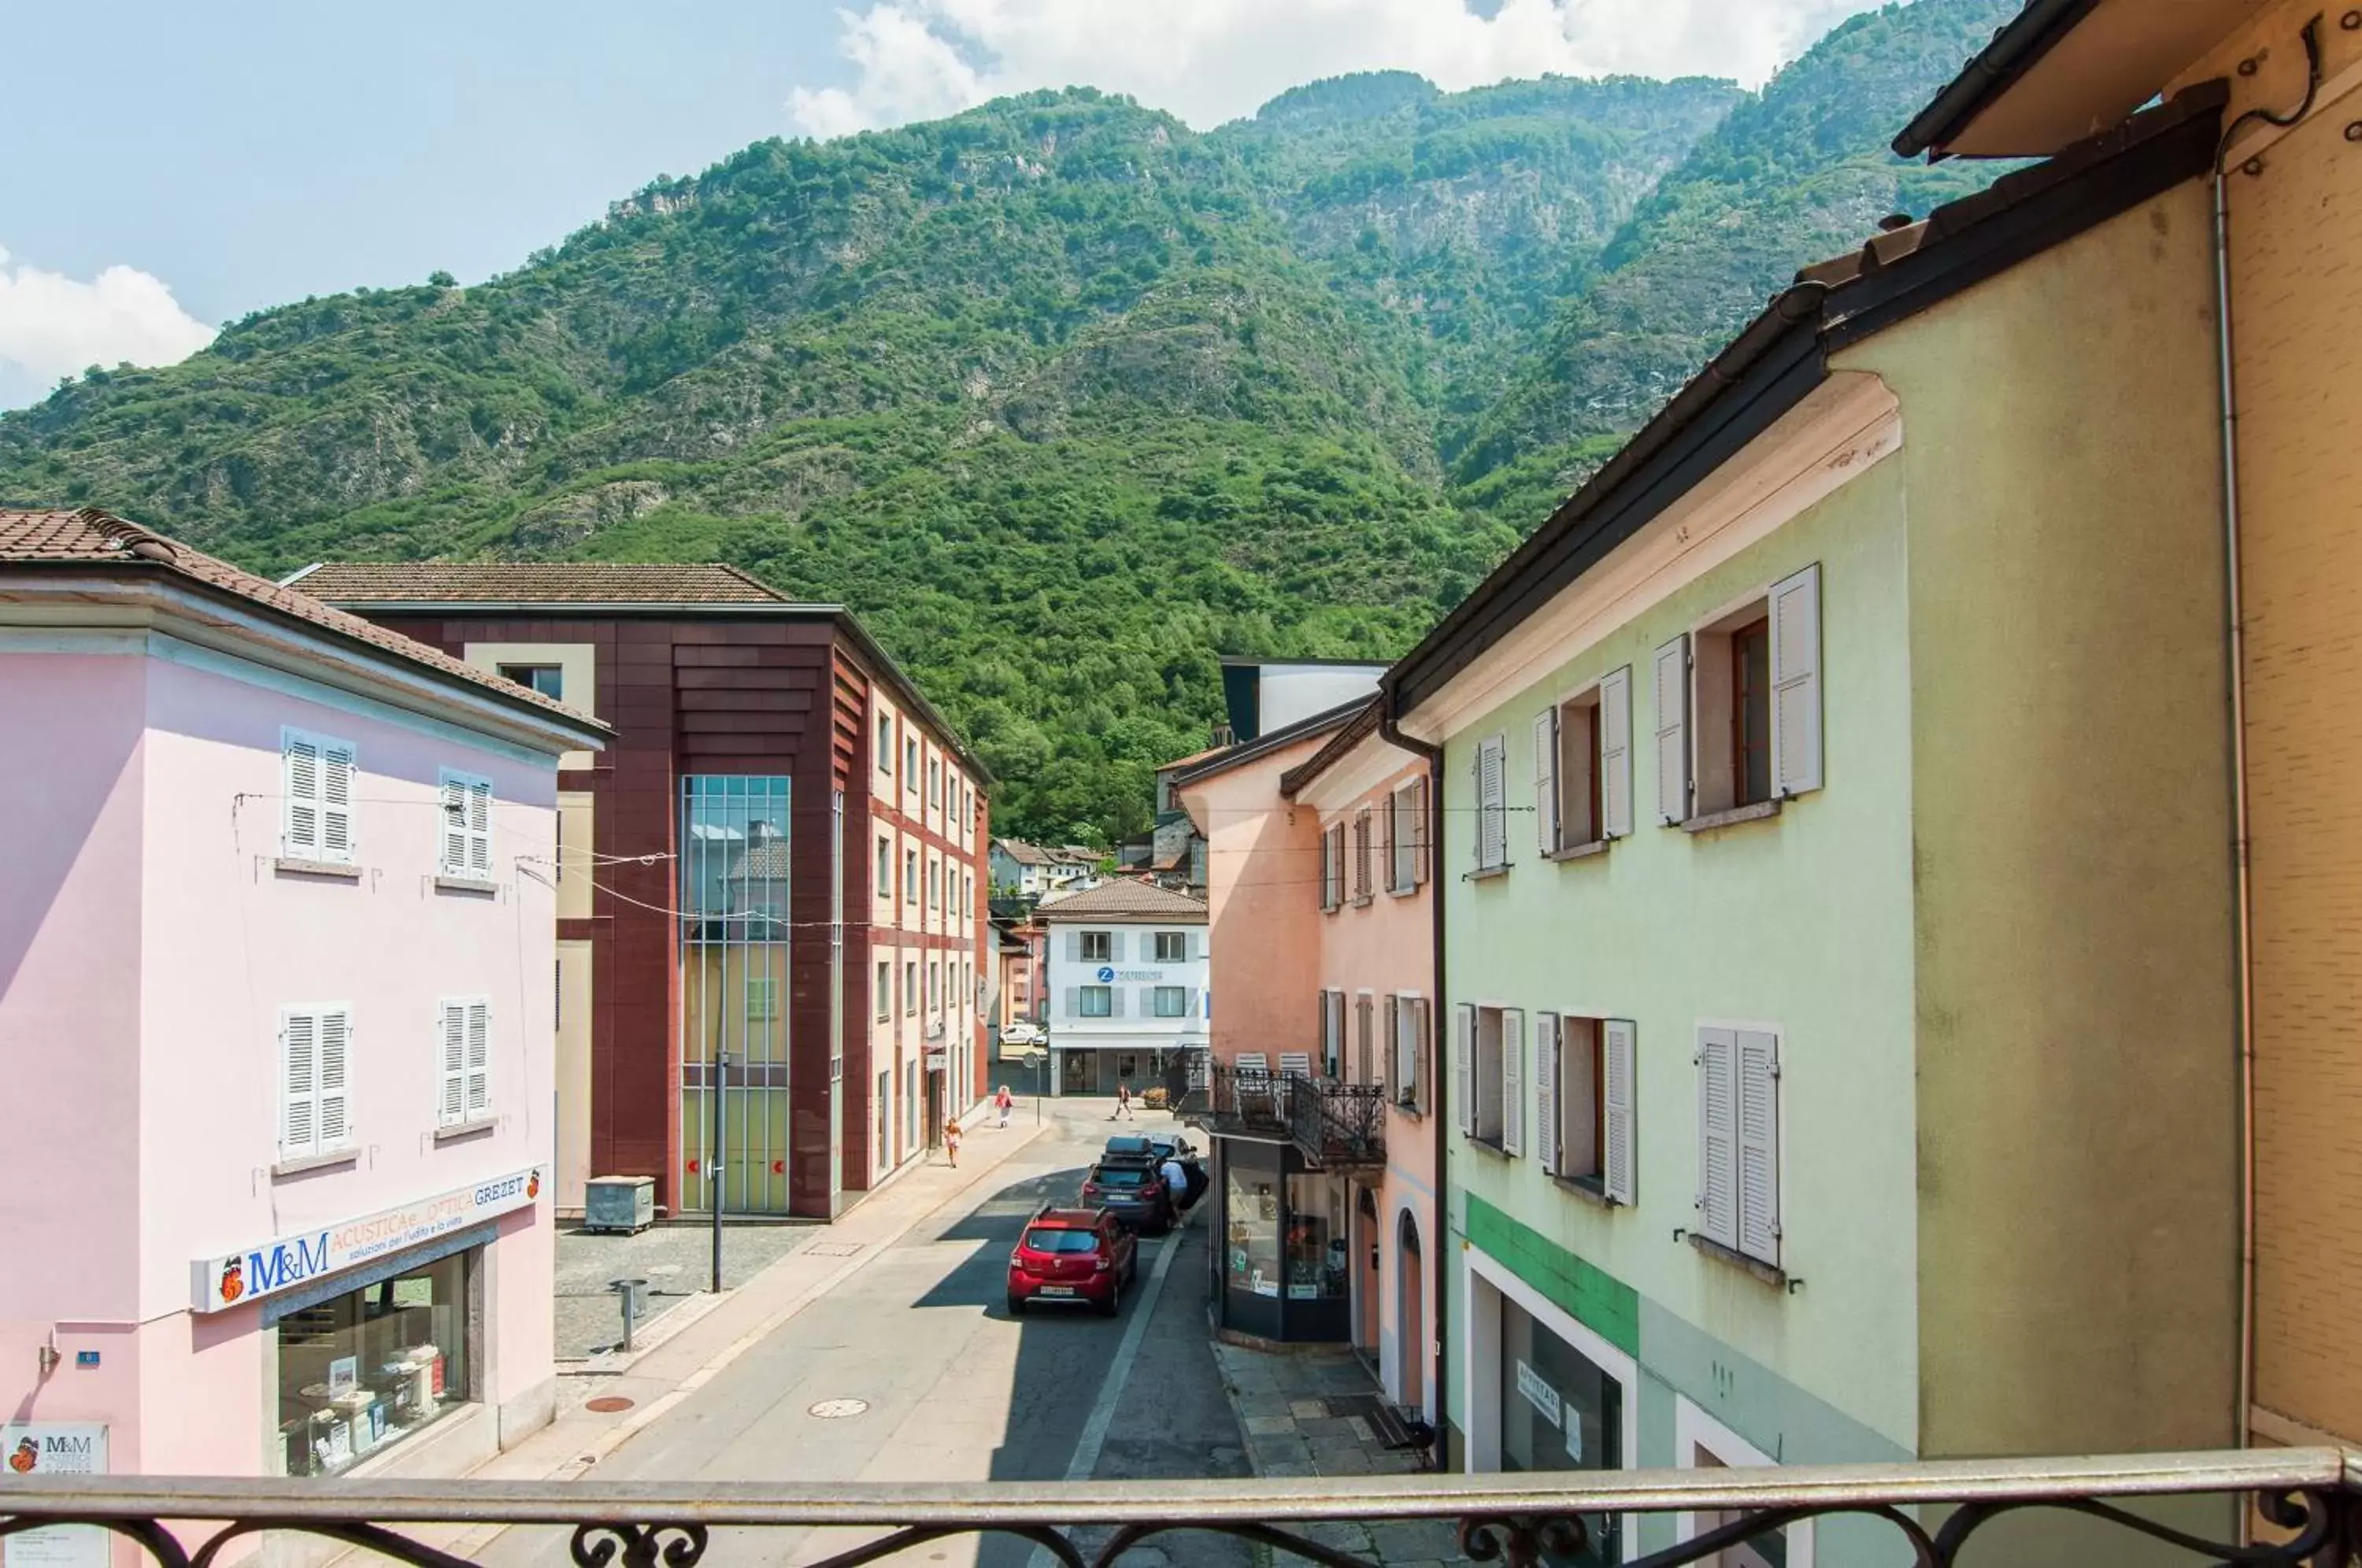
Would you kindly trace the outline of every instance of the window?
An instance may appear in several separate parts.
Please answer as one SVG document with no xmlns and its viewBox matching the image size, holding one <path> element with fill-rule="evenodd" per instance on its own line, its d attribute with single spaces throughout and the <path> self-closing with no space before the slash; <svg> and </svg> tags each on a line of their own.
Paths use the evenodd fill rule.
<svg viewBox="0 0 2362 1568">
<path fill-rule="evenodd" d="M 1535 1019 L 1538 1154 L 1546 1170 L 1618 1203 L 1635 1202 L 1634 1025 L 1631 1021 L 1542 1013 Z"/>
<path fill-rule="evenodd" d="M 1363 991 L 1355 998 L 1355 1033 L 1354 1040 L 1355 1060 L 1354 1081 L 1363 1085 L 1374 1085 L 1378 1082 L 1374 1036 L 1374 998 L 1372 992 Z"/>
<path fill-rule="evenodd" d="M 904 967 L 903 1010 L 906 1016 L 915 1016 L 918 1010 L 919 992 L 918 965 L 915 960 L 906 961 Z"/>
<path fill-rule="evenodd" d="M 1372 840 L 1373 812 L 1365 807 L 1357 812 L 1352 826 L 1353 878 L 1353 900 L 1358 905 L 1367 904 L 1373 899 L 1372 868 Z"/>
<path fill-rule="evenodd" d="M 1389 890 L 1397 894 L 1413 892 L 1427 878 L 1424 847 L 1426 840 L 1425 783 L 1415 780 L 1396 790 L 1390 798 L 1389 812 L 1391 816 Z"/>
<path fill-rule="evenodd" d="M 878 1073 L 877 1088 L 877 1163 L 881 1167 L 890 1167 L 894 1163 L 891 1147 L 892 1117 L 891 1074 L 890 1069 Z"/>
<path fill-rule="evenodd" d="M 1426 999 L 1407 995 L 1399 995 L 1387 998 L 1387 1030 L 1392 1043 L 1394 1098 L 1398 1105 L 1417 1110 L 1427 1105 L 1425 1043 L 1429 1017 Z"/>
<path fill-rule="evenodd" d="M 915 795 L 920 791 L 920 743 L 916 736 L 905 734 L 904 775 L 907 791 Z"/>
<path fill-rule="evenodd" d="M 1518 1010 L 1462 1004 L 1455 1008 L 1453 1052 L 1455 1082 L 1453 1095 L 1462 1132 L 1471 1139 L 1513 1155 L 1523 1153 L 1524 1013 Z"/>
<path fill-rule="evenodd" d="M 438 870 L 443 877 L 489 881 L 492 878 L 490 815 L 492 788 L 490 778 L 446 768 L 437 775 L 440 810 Z"/>
<path fill-rule="evenodd" d="M 1475 803 L 1475 871 L 1479 876 L 1507 869 L 1507 811 L 1505 776 L 1506 736 L 1497 734 L 1480 742 L 1472 768 Z"/>
<path fill-rule="evenodd" d="M 555 701 L 564 701 L 562 667 L 551 665 L 502 663 L 495 667 L 500 677 L 529 689 L 541 695 Z"/>
<path fill-rule="evenodd" d="M 1187 1016 L 1188 988 L 1177 986 L 1159 986 L 1153 988 L 1153 1015 L 1157 1018 L 1176 1019 Z"/>
<path fill-rule="evenodd" d="M 893 883 L 891 860 L 892 853 L 891 838 L 887 835 L 880 835 L 877 842 L 876 873 L 875 877 L 876 895 L 879 900 L 891 900 Z"/>
<path fill-rule="evenodd" d="M 916 848 L 905 851 L 904 885 L 904 898 L 907 903 L 916 904 L 920 896 L 919 875 L 920 857 Z"/>
<path fill-rule="evenodd" d="M 349 865 L 355 849 L 352 805 L 356 754 L 352 744 L 292 729 L 282 729 L 282 854 L 290 858 Z"/>
<path fill-rule="evenodd" d="M 879 961 L 876 966 L 875 994 L 875 1014 L 877 1021 L 889 1021 L 891 1015 L 892 995 L 892 977 L 890 961 Z"/>
<path fill-rule="evenodd" d="M 1699 1234 L 1720 1246 L 1778 1268 L 1782 1231 L 1779 1194 L 1778 1122 L 1779 1037 L 1760 1030 L 1701 1027 L 1695 1060 L 1699 1077 Z"/>
<path fill-rule="evenodd" d="M 447 1127 L 480 1119 L 490 1113 L 489 1070 L 489 1007 L 488 999 L 447 999 L 440 1003 L 440 1091 L 437 1125 Z"/>
<path fill-rule="evenodd" d="M 1535 722 L 1535 795 L 1538 845 L 1545 856 L 1588 847 L 1630 833 L 1629 668 L 1626 668 L 1542 712 Z"/>
<path fill-rule="evenodd" d="M 1078 933 L 1080 961 L 1087 963 L 1105 963 L 1113 961 L 1112 937 L 1110 933 L 1087 931 Z"/>
<path fill-rule="evenodd" d="M 1078 988 L 1078 1004 L 1076 1015 L 1085 1018 L 1109 1018 L 1113 1016 L 1113 988 L 1100 984 Z"/>
<path fill-rule="evenodd" d="M 1188 961 L 1188 934 L 1185 932 L 1157 932 L 1153 937 L 1153 952 L 1155 963 L 1163 964 L 1177 964 Z"/>
<path fill-rule="evenodd" d="M 262 1332 L 274 1342 L 278 1409 L 282 1419 L 278 1453 L 289 1476 L 325 1476 L 341 1474 L 469 1401 L 470 1344 L 480 1339 L 481 1316 L 471 1311 L 469 1281 L 483 1251 L 478 1246 L 302 1307 Z"/>
<path fill-rule="evenodd" d="M 1319 995 L 1319 1031 L 1321 1051 L 1321 1069 L 1324 1077 L 1333 1080 L 1342 1077 L 1344 1066 L 1345 997 L 1342 991 L 1323 989 Z"/>
<path fill-rule="evenodd" d="M 1677 638 L 1656 652 L 1660 814 L 1669 823 L 1783 799 L 1821 787 L 1822 772 L 1818 569 L 1816 565 L 1773 585 L 1765 594 L 1687 637 Z"/>
<path fill-rule="evenodd" d="M 931 807 L 941 808 L 944 797 L 943 793 L 940 758 L 931 757 L 927 760 L 928 801 Z"/>
<path fill-rule="evenodd" d="M 875 749 L 877 770 L 890 778 L 893 766 L 892 721 L 891 716 L 880 713 L 877 722 L 877 740 Z"/>
<path fill-rule="evenodd" d="M 286 1008 L 281 1014 L 280 1039 L 281 1073 L 280 1154 L 283 1162 L 337 1152 L 349 1144 L 348 1079 L 350 1025 L 348 1006 L 337 1004 Z"/>
<path fill-rule="evenodd" d="M 1344 873 L 1343 827 L 1341 823 L 1330 827 L 1324 832 L 1321 842 L 1321 909 L 1325 911 L 1337 910 L 1344 901 Z"/>
<path fill-rule="evenodd" d="M 778 980 L 775 977 L 751 976 L 745 979 L 746 1016 L 750 1021 L 760 1022 L 775 1021 L 778 1018 Z"/>
</svg>

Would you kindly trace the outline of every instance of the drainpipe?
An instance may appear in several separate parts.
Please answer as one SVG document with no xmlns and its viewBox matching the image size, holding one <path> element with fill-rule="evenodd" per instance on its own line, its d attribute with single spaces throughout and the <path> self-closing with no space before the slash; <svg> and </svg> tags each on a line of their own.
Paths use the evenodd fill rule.
<svg viewBox="0 0 2362 1568">
<path fill-rule="evenodd" d="M 2321 79 L 2318 15 L 2301 32 L 2309 67 L 2305 93 L 2298 106 L 2284 115 L 2256 107 L 2235 117 L 2219 138 L 2212 176 L 2214 275 L 2218 329 L 2218 387 L 2221 414 L 2221 454 L 2234 825 L 2235 946 L 2240 1123 L 2238 1345 L 2234 1430 L 2238 1448 L 2248 1447 L 2255 1358 L 2256 1238 L 2256 1148 L 2252 877 L 2244 692 L 2245 656 L 2231 282 L 2225 161 L 2235 136 L 2252 122 L 2285 128 L 2302 120 L 2312 108 Z"/>
<path fill-rule="evenodd" d="M 1400 730 L 1395 715 L 1393 690 L 1381 685 L 1379 733 L 1390 744 L 1426 759 L 1428 767 L 1428 877 L 1434 968 L 1429 1045 L 1434 1103 L 1429 1108 L 1434 1145 L 1433 1209 L 1428 1241 L 1434 1256 L 1421 1273 L 1433 1282 L 1432 1328 L 1436 1410 L 1433 1461 L 1436 1470 L 1444 1470 L 1448 1460 L 1448 1380 L 1447 1324 L 1450 1294 L 1443 1278 L 1448 1251 L 1447 1192 L 1448 1119 L 1444 1113 L 1444 1086 L 1449 1079 L 1444 1040 L 1450 1022 L 1444 990 L 1446 929 L 1439 879 L 1443 795 L 1443 747 L 1410 738 Z"/>
</svg>

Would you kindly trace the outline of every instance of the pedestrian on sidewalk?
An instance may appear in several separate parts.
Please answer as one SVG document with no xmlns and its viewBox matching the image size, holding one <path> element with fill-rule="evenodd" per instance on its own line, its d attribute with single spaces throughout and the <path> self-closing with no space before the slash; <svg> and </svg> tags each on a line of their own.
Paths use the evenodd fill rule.
<svg viewBox="0 0 2362 1568">
<path fill-rule="evenodd" d="M 1110 1120 L 1131 1118 L 1131 1096 L 1127 1083 L 1120 1082 L 1117 1090 L 1117 1109 L 1110 1116 Z"/>
<path fill-rule="evenodd" d="M 1013 1096 L 1009 1086 L 1004 1083 L 999 1088 L 993 1100 L 998 1113 L 999 1128 L 1005 1129 L 1009 1126 L 1013 1104 Z"/>
<path fill-rule="evenodd" d="M 961 1138 L 961 1131 L 956 1119 L 946 1119 L 944 1138 L 948 1162 L 951 1167 L 956 1168 Z"/>
</svg>

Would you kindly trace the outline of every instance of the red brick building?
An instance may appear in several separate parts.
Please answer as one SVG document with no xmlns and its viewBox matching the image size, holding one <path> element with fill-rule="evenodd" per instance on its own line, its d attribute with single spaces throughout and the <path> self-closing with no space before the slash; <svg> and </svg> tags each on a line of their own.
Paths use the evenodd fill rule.
<svg viewBox="0 0 2362 1568">
<path fill-rule="evenodd" d="M 608 720 L 618 737 L 604 753 L 568 757 L 561 777 L 557 909 L 558 1090 L 554 1114 L 559 1207 L 579 1210 L 589 1176 L 650 1175 L 665 1212 L 705 1209 L 718 1163 L 725 1211 L 829 1218 L 933 1144 L 944 1115 L 964 1112 L 985 1089 L 981 989 L 995 955 L 987 901 L 988 777 L 938 713 L 843 607 L 792 602 L 727 566 L 556 564 L 328 564 L 289 579 L 308 593 Z M 718 1162 L 711 1085 L 722 1086 Z"/>
</svg>

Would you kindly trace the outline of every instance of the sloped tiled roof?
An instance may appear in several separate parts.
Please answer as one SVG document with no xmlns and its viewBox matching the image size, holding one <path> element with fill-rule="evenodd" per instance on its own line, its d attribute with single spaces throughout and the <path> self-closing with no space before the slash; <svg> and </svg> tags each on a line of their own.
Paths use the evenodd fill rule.
<svg viewBox="0 0 2362 1568">
<path fill-rule="evenodd" d="M 1043 920 L 1058 922 L 1098 919 L 1204 920 L 1209 907 L 1204 900 L 1169 890 L 1151 883 L 1118 878 L 1053 903 L 1043 902 L 1039 912 Z"/>
<path fill-rule="evenodd" d="M 101 509 L 0 510 L 0 567 L 79 567 L 179 579 L 245 601 L 270 613 L 369 646 L 524 707 L 536 709 L 575 725 L 612 733 L 603 723 L 491 672 L 476 668 L 433 647 L 332 607 L 307 593 L 279 585 Z"/>
<path fill-rule="evenodd" d="M 316 598 L 340 604 L 486 603 L 781 604 L 793 602 L 737 569 L 723 564 L 660 564 L 590 562 L 407 563 L 327 562 L 310 567 L 288 580 Z"/>
<path fill-rule="evenodd" d="M 1021 865 L 1045 865 L 1051 863 L 1052 854 L 1038 845 L 1023 841 L 1003 838 L 995 841 L 995 845 L 1012 860 Z"/>
</svg>

